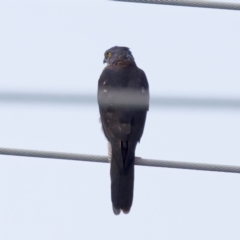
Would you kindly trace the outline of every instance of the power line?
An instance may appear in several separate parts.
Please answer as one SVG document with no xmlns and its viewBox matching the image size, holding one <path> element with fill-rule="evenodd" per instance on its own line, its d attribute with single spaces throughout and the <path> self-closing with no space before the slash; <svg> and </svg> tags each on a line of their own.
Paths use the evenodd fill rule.
<svg viewBox="0 0 240 240">
<path fill-rule="evenodd" d="M 55 152 L 42 151 L 30 150 L 17 149 L 5 148 L 0 148 L 0 155 L 5 155 L 18 156 L 27 157 L 46 158 L 81 161 L 93 162 L 104 163 L 109 163 L 107 156 L 90 155 L 80 154 L 69 153 Z M 135 165 L 144 166 L 156 167 L 171 168 L 183 169 L 194 170 L 211 171 L 222 172 L 236 173 L 240 173 L 240 166 L 219 165 L 215 164 L 196 163 L 186 162 L 169 161 L 159 160 L 144 159 L 137 157 L 135 159 Z"/>
<path fill-rule="evenodd" d="M 7 104 L 56 104 L 79 105 L 81 104 L 86 105 L 97 105 L 97 96 L 92 94 L 72 94 L 50 93 L 45 93 L 9 92 L 0 92 L 0 103 Z M 150 96 L 150 107 L 155 107 L 178 108 L 206 108 L 229 109 L 233 109 L 240 110 L 240 98 L 217 98 L 185 97 L 166 97 Z"/>
<path fill-rule="evenodd" d="M 210 8 L 218 9 L 233 10 L 240 10 L 240 4 L 236 3 L 217 2 L 213 1 L 206 1 L 202 0 L 198 1 L 190 0 L 111 0 L 114 1 L 130 2 L 139 3 L 145 3 L 156 4 L 169 5 L 180 6 L 191 7 Z"/>
</svg>

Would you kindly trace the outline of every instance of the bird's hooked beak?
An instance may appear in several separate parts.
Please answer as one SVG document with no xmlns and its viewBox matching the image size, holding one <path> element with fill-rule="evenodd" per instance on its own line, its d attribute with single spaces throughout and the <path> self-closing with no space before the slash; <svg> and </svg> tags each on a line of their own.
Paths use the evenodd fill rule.
<svg viewBox="0 0 240 240">
<path fill-rule="evenodd" d="M 106 63 L 106 58 L 104 58 L 103 63 L 103 64 Z"/>
</svg>

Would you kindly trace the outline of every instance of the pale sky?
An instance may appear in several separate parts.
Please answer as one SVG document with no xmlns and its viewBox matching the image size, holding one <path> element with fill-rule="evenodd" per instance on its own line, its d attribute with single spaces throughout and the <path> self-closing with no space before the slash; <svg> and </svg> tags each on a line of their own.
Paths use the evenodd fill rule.
<svg viewBox="0 0 240 240">
<path fill-rule="evenodd" d="M 104 0 L 7 0 L 0 0 L 1 61 L 0 66 L 0 94 L 9 92 L 36 93 L 96 94 L 97 82 L 103 68 L 103 52 L 113 46 L 126 46 L 130 48 L 138 66 L 144 70 L 148 78 L 151 96 L 159 97 L 239 98 L 240 94 L 240 34 L 239 30 L 240 12 L 236 11 L 193 8 L 116 2 Z M 110 196 L 110 187 L 109 164 L 4 156 L 0 156 L 0 240 L 101 239 L 108 240 L 137 239 L 191 240 L 214 239 L 223 240 L 227 239 L 240 240 L 240 192 L 240 175 L 236 174 L 144 167 L 135 167 L 135 188 L 133 205 L 130 214 L 115 216 L 112 212 Z M 140 143 L 137 147 L 136 155 L 144 158 L 235 165 L 240 165 L 240 111 L 236 109 L 150 107 L 144 134 Z M 97 103 L 90 105 L 14 103 L 0 102 L 0 147 L 16 148 L 103 155 L 107 155 L 107 144 L 101 128 Z"/>
</svg>

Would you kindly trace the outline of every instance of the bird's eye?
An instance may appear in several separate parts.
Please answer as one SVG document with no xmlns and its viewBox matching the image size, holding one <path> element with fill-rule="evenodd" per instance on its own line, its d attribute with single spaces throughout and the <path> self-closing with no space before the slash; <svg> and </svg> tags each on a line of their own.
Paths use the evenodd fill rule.
<svg viewBox="0 0 240 240">
<path fill-rule="evenodd" d="M 107 52 L 107 56 L 110 57 L 112 57 L 110 56 L 112 55 L 110 51 L 108 54 Z"/>
</svg>

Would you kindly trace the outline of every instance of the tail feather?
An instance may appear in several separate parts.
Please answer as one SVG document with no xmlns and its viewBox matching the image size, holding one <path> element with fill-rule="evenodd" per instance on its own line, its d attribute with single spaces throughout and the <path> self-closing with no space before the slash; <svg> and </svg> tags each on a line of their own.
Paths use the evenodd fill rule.
<svg viewBox="0 0 240 240">
<path fill-rule="evenodd" d="M 111 195 L 113 207 L 113 212 L 117 215 L 122 211 L 127 214 L 130 210 L 132 205 L 133 198 L 134 182 L 134 157 L 135 146 L 132 152 L 129 148 L 129 145 L 126 149 L 126 145 L 122 145 L 121 143 L 121 147 L 112 147 L 111 172 L 110 170 L 111 180 Z M 119 162 L 122 162 L 121 167 Z M 124 163 L 128 163 L 127 165 Z"/>
</svg>

